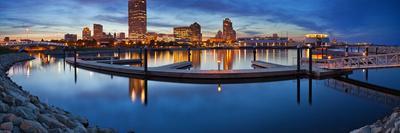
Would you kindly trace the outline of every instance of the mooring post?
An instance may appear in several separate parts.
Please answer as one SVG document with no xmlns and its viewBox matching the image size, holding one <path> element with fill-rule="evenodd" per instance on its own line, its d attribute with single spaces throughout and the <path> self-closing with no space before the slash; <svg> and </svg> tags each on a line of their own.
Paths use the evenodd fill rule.
<svg viewBox="0 0 400 133">
<path fill-rule="evenodd" d="M 345 47 L 345 57 L 348 57 L 349 55 L 348 56 L 349 48 L 347 44 Z"/>
<path fill-rule="evenodd" d="M 144 70 L 146 74 L 148 70 L 148 49 L 146 46 L 144 49 Z"/>
<path fill-rule="evenodd" d="M 312 63 L 313 65 L 312 58 L 313 55 L 312 48 L 313 50 L 312 46 L 309 46 L 309 74 L 312 75 Z"/>
<path fill-rule="evenodd" d="M 376 47 L 375 51 L 376 49 L 375 54 L 378 55 L 378 51 L 379 47 L 377 45 Z"/>
<path fill-rule="evenodd" d="M 256 59 L 257 54 L 256 50 L 256 46 L 254 46 L 253 49 L 253 61 L 256 61 L 257 57 Z"/>
<path fill-rule="evenodd" d="M 143 48 L 140 48 L 139 51 L 139 57 L 142 61 L 143 57 Z"/>
<path fill-rule="evenodd" d="M 369 47 L 367 45 L 366 50 L 366 51 L 365 55 L 368 56 L 369 56 Z"/>
<path fill-rule="evenodd" d="M 298 74 L 300 71 L 301 61 L 301 56 L 300 58 L 301 54 L 301 46 L 299 45 L 297 45 L 297 70 Z"/>
<path fill-rule="evenodd" d="M 187 50 L 188 57 L 186 58 L 188 58 L 188 62 L 191 62 L 191 51 L 190 46 Z"/>
<path fill-rule="evenodd" d="M 117 49 L 118 55 L 119 60 L 120 58 L 120 47 L 118 47 Z"/>
<path fill-rule="evenodd" d="M 75 46 L 74 49 L 74 64 L 75 68 L 76 66 L 77 62 L 76 64 L 77 56 L 77 50 Z"/>
</svg>

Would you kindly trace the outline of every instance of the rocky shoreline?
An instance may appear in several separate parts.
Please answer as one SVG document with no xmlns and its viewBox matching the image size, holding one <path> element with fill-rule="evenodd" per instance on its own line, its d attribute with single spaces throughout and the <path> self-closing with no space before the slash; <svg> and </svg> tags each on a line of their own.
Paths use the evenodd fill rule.
<svg viewBox="0 0 400 133">
<path fill-rule="evenodd" d="M 49 132 L 54 133 L 62 133 L 66 132 L 77 133 L 112 133 L 117 131 L 107 128 L 91 127 L 87 119 L 70 113 L 59 108 L 40 102 L 39 98 L 30 94 L 15 83 L 8 77 L 6 73 L 11 66 L 15 63 L 34 59 L 34 58 L 25 53 L 14 53 L 10 54 L 0 55 L 0 129 L 0 133 L 18 133 L 22 132 L 31 133 L 45 133 Z"/>
<path fill-rule="evenodd" d="M 400 108 L 395 108 L 393 113 L 389 116 L 388 116 L 381 120 L 379 120 L 373 124 L 372 125 L 368 125 L 361 128 L 355 130 L 350 133 L 400 133 Z"/>
</svg>

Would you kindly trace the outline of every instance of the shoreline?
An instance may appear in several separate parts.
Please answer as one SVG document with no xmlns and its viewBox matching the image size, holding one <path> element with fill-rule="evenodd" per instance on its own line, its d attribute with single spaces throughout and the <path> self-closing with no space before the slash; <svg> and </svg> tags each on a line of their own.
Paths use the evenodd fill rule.
<svg viewBox="0 0 400 133">
<path fill-rule="evenodd" d="M 34 58 L 25 53 L 13 53 L 7 54 L 0 55 L 0 100 L 0 132 L 31 132 L 35 133 L 58 132 L 72 132 L 87 133 L 109 133 L 118 132 L 110 128 L 101 128 L 89 124 L 89 122 L 86 118 L 72 114 L 60 108 L 42 103 L 37 96 L 33 96 L 28 92 L 22 89 L 22 87 L 13 82 L 7 74 L 7 72 L 11 66 L 17 63 L 32 60 Z"/>
<path fill-rule="evenodd" d="M 396 107 L 393 112 L 389 115 L 386 116 L 382 119 L 378 120 L 374 123 L 370 125 L 367 125 L 358 129 L 356 129 L 350 132 L 351 133 L 399 133 L 400 131 L 400 107 Z"/>
</svg>

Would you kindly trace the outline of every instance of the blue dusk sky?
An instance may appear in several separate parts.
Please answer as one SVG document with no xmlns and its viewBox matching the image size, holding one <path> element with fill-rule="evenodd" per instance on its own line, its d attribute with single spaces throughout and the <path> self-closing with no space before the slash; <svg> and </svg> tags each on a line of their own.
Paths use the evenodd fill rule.
<svg viewBox="0 0 400 133">
<path fill-rule="evenodd" d="M 237 30 L 239 37 L 272 35 L 272 33 L 276 33 L 286 36 L 287 32 L 290 37 L 298 40 L 303 38 L 304 34 L 311 33 L 326 33 L 340 41 L 355 42 L 369 42 L 383 44 L 400 44 L 400 14 L 400 0 L 148 0 L 148 31 L 171 34 L 173 26 L 185 26 L 195 22 L 201 23 L 204 37 L 213 37 L 217 31 L 222 29 L 222 20 L 227 17 L 233 21 L 235 30 Z M 127 32 L 128 0 L 0 0 L 0 37 L 10 36 L 14 39 L 26 38 L 27 36 L 32 39 L 59 39 L 66 33 L 72 33 L 80 35 L 83 27 L 87 26 L 91 28 L 93 23 L 98 23 L 103 24 L 105 32 Z"/>
</svg>

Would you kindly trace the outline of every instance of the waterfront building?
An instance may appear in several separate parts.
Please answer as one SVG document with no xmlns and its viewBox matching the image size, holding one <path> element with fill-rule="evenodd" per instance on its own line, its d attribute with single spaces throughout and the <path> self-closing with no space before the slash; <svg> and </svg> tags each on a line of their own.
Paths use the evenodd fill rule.
<svg viewBox="0 0 400 133">
<path fill-rule="evenodd" d="M 174 34 L 158 34 L 157 41 L 162 42 L 174 42 L 175 41 L 175 37 Z"/>
<path fill-rule="evenodd" d="M 128 5 L 129 15 L 128 13 L 129 32 L 129 36 L 130 40 L 137 42 L 141 42 L 145 41 L 146 37 L 145 36 L 147 32 L 147 17 L 146 0 L 129 0 Z"/>
<path fill-rule="evenodd" d="M 316 46 L 319 45 L 327 45 L 331 42 L 330 41 L 329 35 L 325 34 L 306 34 L 305 37 L 305 44 L 308 44 Z"/>
<path fill-rule="evenodd" d="M 289 41 L 287 37 L 280 37 L 274 34 L 272 37 L 248 37 L 238 38 L 239 45 L 242 46 L 287 46 L 289 42 Z"/>
<path fill-rule="evenodd" d="M 103 30 L 103 26 L 99 24 L 94 24 L 93 27 L 93 39 L 97 41 L 102 41 L 100 40 L 104 37 L 103 34 L 104 36 Z"/>
<path fill-rule="evenodd" d="M 4 42 L 9 42 L 10 41 L 10 37 L 5 37 L 4 40 Z"/>
<path fill-rule="evenodd" d="M 194 23 L 191 25 L 190 24 L 191 32 L 191 40 L 192 44 L 197 44 L 197 45 L 202 43 L 202 37 L 201 28 L 200 24 L 199 24 L 196 22 Z"/>
<path fill-rule="evenodd" d="M 202 43 L 202 39 L 201 26 L 196 22 L 194 23 L 187 27 L 188 26 L 180 27 L 175 27 L 174 30 L 175 40 L 179 43 L 187 43 L 196 44 L 200 44 Z"/>
<path fill-rule="evenodd" d="M 89 27 L 85 27 L 84 29 L 83 27 L 82 34 L 82 40 L 91 40 L 92 39 L 91 34 L 91 29 L 90 31 Z"/>
<path fill-rule="evenodd" d="M 215 38 L 218 39 L 223 39 L 223 35 L 222 31 L 219 30 L 216 35 Z"/>
<path fill-rule="evenodd" d="M 125 39 L 126 37 L 125 33 L 123 32 L 121 32 L 119 33 L 117 38 L 120 39 Z"/>
<path fill-rule="evenodd" d="M 77 40 L 77 35 L 75 34 L 65 34 L 64 36 L 64 40 L 68 42 L 76 42 Z"/>
<path fill-rule="evenodd" d="M 228 18 L 226 18 L 223 22 L 223 38 L 227 43 L 231 43 L 236 42 L 236 32 L 233 28 L 233 26 L 232 21 Z"/>
<path fill-rule="evenodd" d="M 153 40 L 154 42 L 157 40 L 158 34 L 155 32 L 148 32 L 146 35 L 146 43 L 150 44 Z"/>
<path fill-rule="evenodd" d="M 192 37 L 192 32 L 190 27 L 174 27 L 173 31 L 175 39 L 176 42 L 181 43 L 186 43 L 190 42 L 190 41 Z"/>
</svg>

